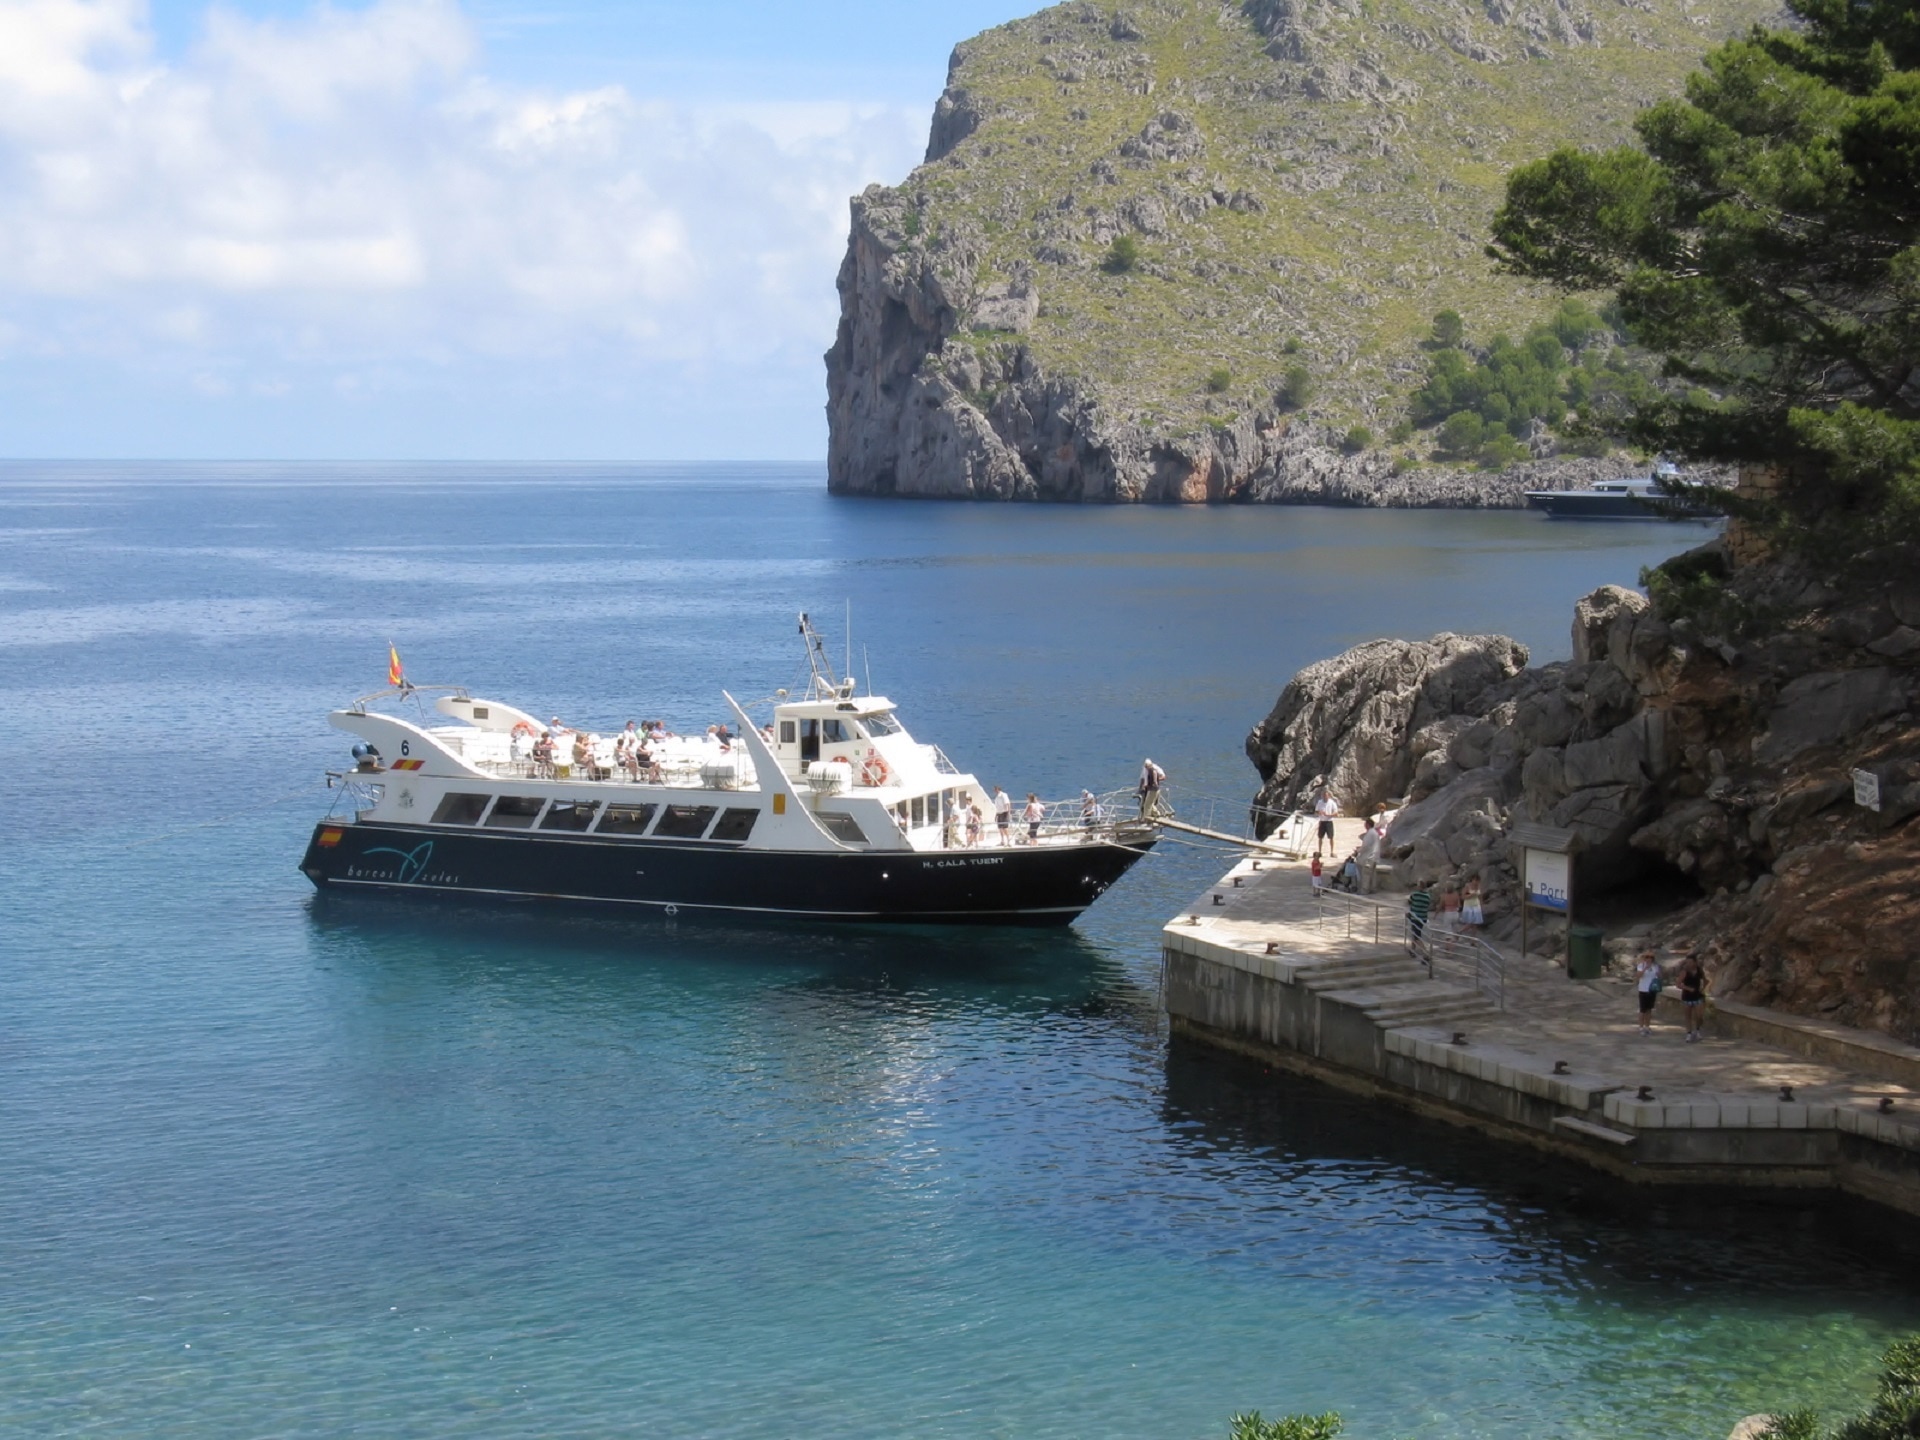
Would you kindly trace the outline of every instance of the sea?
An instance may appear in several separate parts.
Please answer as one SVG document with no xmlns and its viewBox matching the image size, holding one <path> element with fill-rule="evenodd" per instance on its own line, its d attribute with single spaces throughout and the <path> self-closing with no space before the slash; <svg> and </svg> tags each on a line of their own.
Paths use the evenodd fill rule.
<svg viewBox="0 0 1920 1440">
<path fill-rule="evenodd" d="M 1502 631 L 1544 661 L 1566 656 L 1573 600 L 1703 540 L 1702 525 L 1553 523 L 1533 514 L 1288 508 L 1047 508 L 831 499 L 818 466 L 627 467 L 10 463 L 0 468 L 0 682 L 7 718 L 0 908 L 0 1434 L 27 1436 L 1223 1437 L 1233 1412 L 1340 1411 L 1355 1437 L 1718 1437 L 1754 1410 L 1862 1403 L 1882 1345 L 1920 1324 L 1920 1286 L 1852 1215 L 1823 1204 L 1616 1191 L 1591 1174 L 1168 1040 L 1157 1003 L 1157 933 L 1226 863 L 1211 847 L 1168 842 L 1067 930 L 815 928 L 317 895 L 295 866 L 350 745 L 325 714 L 385 684 L 390 644 L 416 684 L 451 684 L 599 730 L 658 715 L 684 733 L 805 679 L 796 616 L 810 613 L 840 665 L 898 704 L 908 727 L 990 782 L 1054 797 L 1130 785 L 1144 756 L 1161 763 L 1186 814 L 1239 824 L 1258 782 L 1242 744 L 1296 668 L 1371 637 Z"/>
</svg>

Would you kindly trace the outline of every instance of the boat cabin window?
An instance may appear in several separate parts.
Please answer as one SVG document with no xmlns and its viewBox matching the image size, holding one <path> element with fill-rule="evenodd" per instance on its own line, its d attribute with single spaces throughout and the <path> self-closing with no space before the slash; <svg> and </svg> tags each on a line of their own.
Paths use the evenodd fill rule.
<svg viewBox="0 0 1920 1440">
<path fill-rule="evenodd" d="M 487 828 L 531 829 L 545 802 L 542 797 L 501 796 L 496 798 L 494 805 L 485 822 Z"/>
<path fill-rule="evenodd" d="M 923 826 L 926 822 L 925 797 L 916 796 L 910 800 L 910 818 L 912 826 L 917 827 Z"/>
<path fill-rule="evenodd" d="M 760 813 L 757 808 L 742 807 L 725 809 L 709 837 L 715 840 L 742 841 L 748 839 Z"/>
<path fill-rule="evenodd" d="M 836 812 L 817 812 L 817 817 L 828 833 L 836 839 L 844 843 L 862 845 L 871 843 L 852 816 Z"/>
<path fill-rule="evenodd" d="M 485 809 L 489 797 L 483 794 L 457 793 L 447 793 L 440 801 L 431 818 L 431 824 L 472 825 L 477 823 Z"/>
<path fill-rule="evenodd" d="M 813 762 L 820 758 L 823 745 L 829 746 L 847 744 L 854 738 L 851 725 L 836 718 L 821 719 L 804 719 L 800 721 L 800 757 L 803 762 Z"/>
<path fill-rule="evenodd" d="M 794 744 L 796 736 L 796 723 L 791 720 L 781 720 L 779 724 L 779 743 L 784 746 Z"/>
<path fill-rule="evenodd" d="M 862 717 L 863 725 L 870 736 L 878 737 L 902 733 L 903 728 L 890 712 L 876 712 Z"/>
<path fill-rule="evenodd" d="M 475 720 L 487 720 L 490 716 L 490 712 L 489 707 L 477 705 L 472 707 L 472 715 Z"/>
<path fill-rule="evenodd" d="M 555 801 L 540 822 L 539 829 L 549 830 L 583 832 L 589 829 L 599 806 L 599 802 L 577 802 Z"/>
<path fill-rule="evenodd" d="M 648 829 L 657 807 L 651 805 L 634 805 L 608 804 L 602 814 L 596 833 L 605 834 L 639 835 Z"/>
<path fill-rule="evenodd" d="M 704 834 L 716 812 L 716 806 L 680 806 L 670 805 L 665 808 L 656 831 L 656 836 L 670 836 L 678 838 L 698 838 Z"/>
</svg>

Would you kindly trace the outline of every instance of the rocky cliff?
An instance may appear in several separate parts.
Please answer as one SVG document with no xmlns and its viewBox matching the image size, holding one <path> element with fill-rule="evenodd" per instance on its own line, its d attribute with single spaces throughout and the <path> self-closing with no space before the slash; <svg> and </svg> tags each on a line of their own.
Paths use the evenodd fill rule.
<svg viewBox="0 0 1920 1440">
<path fill-rule="evenodd" d="M 1774 0 L 1483 0 L 1140 0 L 1124 6 L 1073 0 L 960 45 L 934 116 L 926 162 L 900 188 L 873 187 L 854 201 L 849 248 L 839 276 L 842 322 L 827 360 L 830 486 L 838 493 L 1091 501 L 1314 500 L 1364 504 L 1516 504 L 1527 485 L 1582 483 L 1595 465 L 1556 463 L 1549 438 L 1534 437 L 1539 466 L 1501 477 L 1408 462 L 1365 443 L 1353 427 L 1386 433 L 1424 371 L 1420 342 L 1436 310 L 1459 309 L 1479 332 L 1526 329 L 1550 304 L 1543 292 L 1492 275 L 1480 248 L 1507 169 L 1568 139 L 1606 144 L 1727 32 L 1775 13 Z"/>
<path fill-rule="evenodd" d="M 1890 553 L 1869 572 L 1889 579 L 1845 594 L 1794 567 L 1776 564 L 1725 579 L 1717 544 L 1669 567 L 1678 580 L 1659 608 L 1638 592 L 1609 586 L 1579 602 L 1573 623 L 1571 661 L 1527 669 L 1522 648 L 1501 637 L 1440 636 L 1429 642 L 1374 642 L 1300 672 L 1246 744 L 1264 780 L 1258 803 L 1283 811 L 1297 806 L 1323 775 L 1349 812 L 1405 798 L 1386 845 L 1398 880 L 1410 886 L 1483 879 L 1492 934 L 1514 933 L 1518 879 L 1505 837 L 1511 823 L 1525 819 L 1572 829 L 1581 840 L 1576 884 L 1588 894 L 1641 886 L 1689 899 L 1661 920 L 1661 933 L 1701 943 L 1720 994 L 1920 1039 L 1920 558 L 1920 552 Z M 1883 801 L 1877 812 L 1854 804 L 1853 770 L 1878 776 Z"/>
</svg>

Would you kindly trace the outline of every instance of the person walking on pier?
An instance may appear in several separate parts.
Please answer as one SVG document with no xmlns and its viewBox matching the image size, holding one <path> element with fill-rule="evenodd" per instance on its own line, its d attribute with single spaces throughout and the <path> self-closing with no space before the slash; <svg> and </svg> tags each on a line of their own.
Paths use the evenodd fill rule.
<svg viewBox="0 0 1920 1440">
<path fill-rule="evenodd" d="M 1639 1035 L 1650 1035 L 1653 1012 L 1659 994 L 1664 985 L 1663 970 L 1653 950 L 1646 950 L 1638 957 L 1635 967 Z"/>
<path fill-rule="evenodd" d="M 1381 855 L 1381 836 L 1373 821 L 1368 819 L 1356 853 L 1360 874 L 1360 882 L 1364 893 L 1372 894 L 1376 890 L 1378 871 Z"/>
<path fill-rule="evenodd" d="M 1703 1039 L 1704 1002 L 1706 997 L 1707 977 L 1698 955 L 1688 950 L 1684 956 L 1678 983 L 1686 1022 L 1685 1040 L 1690 1043 Z"/>
<path fill-rule="evenodd" d="M 1322 898 L 1324 891 L 1324 878 L 1322 861 L 1320 853 L 1317 848 L 1311 859 L 1309 870 L 1312 895 L 1316 902 Z"/>
<path fill-rule="evenodd" d="M 1329 788 L 1322 786 L 1312 808 L 1317 820 L 1317 832 L 1314 853 L 1319 854 L 1323 846 L 1330 853 L 1335 847 L 1335 818 L 1339 812 L 1339 806 L 1332 796 Z"/>
</svg>

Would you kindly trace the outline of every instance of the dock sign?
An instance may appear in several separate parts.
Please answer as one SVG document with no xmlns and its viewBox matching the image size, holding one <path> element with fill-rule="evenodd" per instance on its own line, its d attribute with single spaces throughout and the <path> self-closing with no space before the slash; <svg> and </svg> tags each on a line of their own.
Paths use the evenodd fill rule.
<svg viewBox="0 0 1920 1440">
<path fill-rule="evenodd" d="M 1524 882 L 1527 904 L 1566 915 L 1569 908 L 1570 859 L 1569 855 L 1529 847 L 1525 851 L 1525 871 Z"/>
<path fill-rule="evenodd" d="M 1881 791 L 1879 774 L 1865 769 L 1854 769 L 1851 773 L 1854 790 L 1854 800 L 1857 805 L 1878 812 L 1881 808 Z"/>
</svg>

